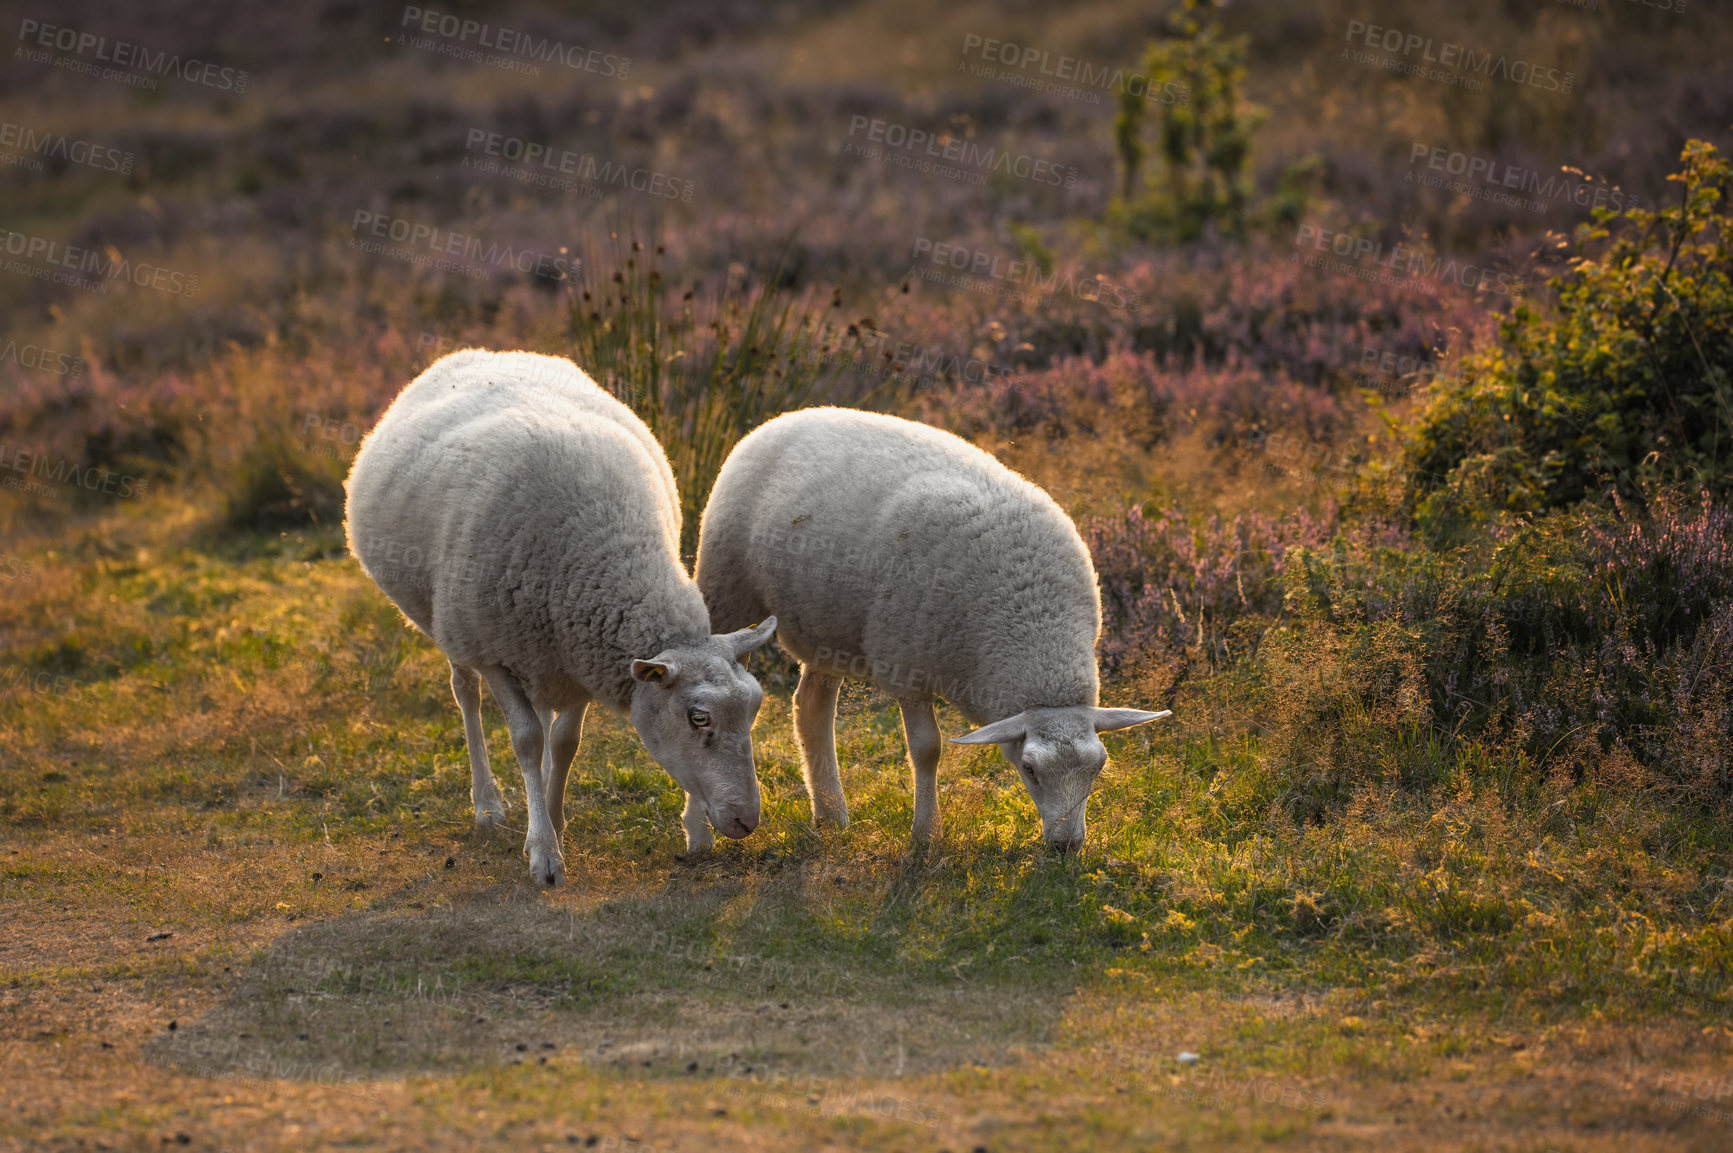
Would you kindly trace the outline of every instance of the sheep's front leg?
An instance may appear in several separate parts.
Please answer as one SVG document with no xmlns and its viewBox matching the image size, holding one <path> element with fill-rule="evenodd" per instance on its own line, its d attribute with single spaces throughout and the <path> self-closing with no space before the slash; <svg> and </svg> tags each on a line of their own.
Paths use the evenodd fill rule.
<svg viewBox="0 0 1733 1153">
<path fill-rule="evenodd" d="M 802 750 L 803 767 L 816 826 L 846 828 L 849 821 L 847 804 L 841 788 L 834 732 L 834 717 L 842 678 L 822 672 L 803 662 L 793 705 L 796 739 Z"/>
<path fill-rule="evenodd" d="M 707 808 L 694 794 L 688 793 L 682 817 L 687 843 L 687 856 L 699 856 L 711 852 L 714 844 L 714 834 L 708 818 Z"/>
<path fill-rule="evenodd" d="M 480 679 L 475 669 L 451 663 L 451 688 L 463 717 L 467 750 L 472 773 L 472 801 L 477 829 L 494 830 L 503 821 L 505 810 L 503 799 L 491 771 L 480 714 Z"/>
<path fill-rule="evenodd" d="M 940 824 L 937 808 L 936 774 L 942 750 L 942 737 L 931 698 L 901 700 L 900 705 L 906 741 L 913 770 L 914 806 L 912 829 L 913 842 L 918 845 L 929 843 L 939 832 Z"/>
<path fill-rule="evenodd" d="M 545 793 L 546 782 L 552 771 L 552 744 L 549 738 L 555 716 L 554 709 L 537 709 L 537 717 L 544 736 L 544 740 L 541 764 L 541 771 Z"/>
<path fill-rule="evenodd" d="M 566 824 L 563 812 L 563 801 L 570 767 L 580 745 L 582 729 L 588 703 L 585 701 L 560 713 L 550 727 L 547 759 L 544 764 L 544 788 L 549 819 L 556 835 L 562 834 Z"/>
<path fill-rule="evenodd" d="M 504 711 L 525 787 L 528 826 L 525 847 L 535 882 L 553 887 L 564 882 L 565 869 L 558 838 L 550 821 L 543 785 L 543 760 L 546 735 L 540 717 L 515 677 L 504 668 L 490 667 L 482 671 L 496 700 Z"/>
</svg>

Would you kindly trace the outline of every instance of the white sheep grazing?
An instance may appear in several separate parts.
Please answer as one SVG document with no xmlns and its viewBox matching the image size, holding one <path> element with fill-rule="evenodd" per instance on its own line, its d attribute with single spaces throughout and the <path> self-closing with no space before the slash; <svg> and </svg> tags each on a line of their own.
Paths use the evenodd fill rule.
<svg viewBox="0 0 1733 1153">
<path fill-rule="evenodd" d="M 679 561 L 680 504 L 667 458 L 643 422 L 567 360 L 528 353 L 469 349 L 439 359 L 404 389 L 361 445 L 346 484 L 349 549 L 380 588 L 450 659 L 452 690 L 463 715 L 477 825 L 497 825 L 505 807 L 490 770 L 480 715 L 479 673 L 505 714 L 525 784 L 528 813 L 526 852 L 538 882 L 562 882 L 563 793 L 591 700 L 627 714 L 651 754 L 687 792 L 684 823 L 690 853 L 712 847 L 711 828 L 733 838 L 749 835 L 761 816 L 750 731 L 763 695 L 738 658 L 771 638 L 776 622 L 713 637 L 703 600 Z"/>
<path fill-rule="evenodd" d="M 834 713 L 842 676 L 870 679 L 899 702 L 914 775 L 913 838 L 928 841 L 937 830 L 936 772 L 942 741 L 931 699 L 947 698 L 979 729 L 953 742 L 996 745 L 1020 773 L 1041 816 L 1045 841 L 1060 850 L 1083 846 L 1088 796 L 1107 756 L 1098 734 L 1158 719 L 1168 712 L 1098 708 L 1099 590 L 1089 555 L 1072 522 L 1046 493 L 960 438 L 919 423 L 847 409 L 815 408 L 778 416 L 743 439 L 724 464 L 704 514 L 696 575 L 715 627 L 776 613 L 780 643 L 802 662 L 794 718 L 816 823 L 847 826 L 835 752 Z"/>
</svg>

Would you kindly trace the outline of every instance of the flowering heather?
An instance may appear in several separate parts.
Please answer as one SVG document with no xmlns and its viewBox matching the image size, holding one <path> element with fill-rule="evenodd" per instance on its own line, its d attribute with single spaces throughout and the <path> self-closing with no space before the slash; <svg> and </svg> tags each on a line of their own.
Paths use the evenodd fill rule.
<svg viewBox="0 0 1733 1153">
<path fill-rule="evenodd" d="M 1424 535 L 1407 541 L 1400 527 L 1368 520 L 1294 537 L 1277 573 L 1286 577 L 1290 621 L 1274 680 L 1288 694 L 1311 679 L 1315 696 L 1338 704 L 1295 712 L 1295 723 L 1314 729 L 1385 724 L 1393 749 L 1412 725 L 1427 726 L 1448 747 L 1465 741 L 1525 759 L 1526 773 L 1555 756 L 1579 767 L 1614 753 L 1632 758 L 1634 777 L 1717 807 L 1733 799 L 1726 777 L 1726 721 L 1733 713 L 1733 510 L 1709 498 L 1652 493 L 1646 508 L 1620 503 L 1614 512 L 1586 508 L 1498 525 L 1470 542 L 1450 549 L 1427 547 Z M 1155 611 L 1159 600 L 1123 573 L 1125 555 L 1161 556 L 1160 546 L 1117 549 L 1091 536 L 1115 579 L 1109 650 L 1119 654 L 1185 634 Z M 1188 571 L 1227 574 L 1240 541 L 1215 542 L 1215 563 L 1197 562 Z M 1331 796 L 1345 797 L 1353 778 L 1331 771 Z M 1325 742 L 1329 756 L 1340 760 L 1354 741 Z M 1160 564 L 1146 563 L 1145 573 L 1173 581 Z"/>
<path fill-rule="evenodd" d="M 1457 333 L 1472 334 L 1484 324 L 1483 311 L 1464 293 L 1412 294 L 1378 283 L 1321 275 L 1274 251 L 1229 260 L 1216 276 L 1175 278 L 1175 270 L 1144 263 L 1127 278 L 1133 287 L 1173 302 L 1166 325 L 1142 338 L 1162 353 L 1209 363 L 1227 362 L 1236 352 L 1238 362 L 1318 387 L 1338 386 L 1352 379 L 1368 347 L 1422 359 Z"/>
<path fill-rule="evenodd" d="M 1590 571 L 1599 600 L 1600 619 L 1608 624 L 1630 618 L 1642 634 L 1657 644 L 1688 637 L 1720 607 L 1733 600 L 1733 509 L 1714 501 L 1706 491 L 1694 503 L 1672 494 L 1662 494 L 1645 514 L 1621 499 L 1615 501 L 1618 518 L 1590 523 L 1588 537 L 1593 553 Z"/>
<path fill-rule="evenodd" d="M 1216 514 L 1195 527 L 1178 508 L 1168 507 L 1149 514 L 1135 506 L 1120 516 L 1090 518 L 1082 528 L 1100 580 L 1104 617 L 1103 660 L 1109 671 L 1127 671 L 1148 658 L 1198 653 L 1213 667 L 1256 652 L 1262 629 L 1281 614 L 1287 551 L 1297 545 L 1318 545 L 1329 538 L 1336 522 L 1333 511 L 1320 518 L 1302 510 L 1278 520 L 1253 511 L 1225 521 Z M 1248 637 L 1232 628 L 1241 620 L 1259 622 Z"/>
</svg>

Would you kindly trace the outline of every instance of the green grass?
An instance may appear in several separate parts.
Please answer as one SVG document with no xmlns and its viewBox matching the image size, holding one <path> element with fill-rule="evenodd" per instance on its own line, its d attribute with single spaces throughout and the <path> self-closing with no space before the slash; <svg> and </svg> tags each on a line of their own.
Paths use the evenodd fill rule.
<svg viewBox="0 0 1733 1153">
<path fill-rule="evenodd" d="M 309 1094 L 414 1084 L 417 1116 L 438 1117 L 457 1100 L 492 1101 L 526 1125 L 568 1107 L 532 1059 L 549 1055 L 597 1111 L 704 1118 L 703 1096 L 721 1097 L 730 1129 L 797 1143 L 807 1128 L 862 1147 L 954 1130 L 959 1116 L 1045 1100 L 1017 1147 L 1135 1146 L 1156 1129 L 1207 1146 L 1312 1144 L 1333 1119 L 1364 1115 L 1401 1086 L 1497 1085 L 1506 1035 L 1540 1046 L 1573 1036 L 1572 1076 L 1606 1065 L 1581 1054 L 1585 1036 L 1618 1050 L 1659 1029 L 1685 1064 L 1709 1060 L 1729 1034 L 1728 831 L 1639 792 L 1554 785 L 1514 791 L 1499 765 L 1459 755 L 1429 788 L 1362 789 L 1344 810 L 1297 823 L 1281 805 L 1282 779 L 1251 727 L 1205 722 L 1239 686 L 1202 680 L 1181 695 L 1174 724 L 1121 737 L 1093 801 L 1087 852 L 1061 859 L 1039 848 L 1034 806 L 994 752 L 950 752 L 941 771 L 944 836 L 925 854 L 909 854 L 910 793 L 894 706 L 855 685 L 845 693 L 838 733 L 854 820 L 840 835 L 811 830 L 785 695 L 770 694 L 755 734 L 767 807 L 760 830 L 703 861 L 681 859 L 680 792 L 618 717 L 594 716 L 572 777 L 565 842 L 571 887 L 537 895 L 513 839 L 471 835 L 464 744 L 441 660 L 320 532 L 208 542 L 186 511 L 95 522 L 85 556 L 36 551 L 43 578 L 7 607 L 1 664 L 79 678 L 69 693 L 15 686 L 0 695 L 0 900 L 32 945 L 0 974 L 21 1024 L 84 1046 L 117 1030 L 131 1059 L 189 1084 L 309 1085 Z M 786 1089 L 823 1077 L 833 1105 L 872 1088 L 947 1115 L 943 1123 L 805 1103 Z M 136 1107 L 58 1119 L 66 1135 L 146 1123 Z M 503 725 L 487 705 L 490 747 L 509 800 L 520 800 Z M 1197 1067 L 1173 1062 L 1181 1047 L 1205 1053 Z"/>
<path fill-rule="evenodd" d="M 1499 766 L 1461 755 L 1429 790 L 1363 789 L 1340 816 L 1298 824 L 1280 813 L 1280 781 L 1253 732 L 1213 731 L 1184 722 L 1120 739 L 1093 803 L 1091 846 L 1079 859 L 1052 858 L 1037 846 L 1034 807 L 994 751 L 951 752 L 945 765 L 941 809 L 949 834 L 923 861 L 903 860 L 911 806 L 894 706 L 858 687 L 847 696 L 839 735 L 856 820 L 845 833 L 820 839 L 809 828 L 786 697 L 769 700 L 758 729 L 766 824 L 702 868 L 775 888 L 820 863 L 856 862 L 870 881 L 834 887 L 815 908 L 800 900 L 740 927 L 753 950 L 793 960 L 815 953 L 901 967 L 909 977 L 1013 980 L 1032 971 L 1083 964 L 1180 975 L 1196 972 L 1238 990 L 1311 982 L 1352 987 L 1370 995 L 1474 994 L 1495 970 L 1510 1002 L 1566 1011 L 1647 1010 L 1684 991 L 1724 1014 L 1730 953 L 1726 830 L 1649 798 L 1562 786 L 1513 791 Z M 60 568 L 66 604 L 16 622 L 0 664 L 76 679 L 67 693 L 12 689 L 0 704 L 10 750 L 0 786 L 0 819 L 20 834 L 124 827 L 139 808 L 172 806 L 186 832 L 215 849 L 257 838 L 349 839 L 468 826 L 467 762 L 440 655 L 404 623 L 347 559 L 330 559 L 318 538 L 261 540 L 252 556 L 227 562 L 189 546 Z M 592 718 L 572 784 L 568 850 L 606 877 L 665 867 L 678 852 L 681 794 L 618 717 Z M 490 740 L 502 785 L 514 793 L 506 733 L 490 712 Z"/>
</svg>

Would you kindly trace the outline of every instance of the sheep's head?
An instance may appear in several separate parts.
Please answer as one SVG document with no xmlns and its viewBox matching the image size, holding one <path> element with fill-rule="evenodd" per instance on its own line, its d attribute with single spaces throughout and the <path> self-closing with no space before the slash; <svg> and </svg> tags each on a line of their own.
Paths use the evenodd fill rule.
<svg viewBox="0 0 1733 1153">
<path fill-rule="evenodd" d="M 777 624 L 773 616 L 756 627 L 712 636 L 702 642 L 671 647 L 647 659 L 633 660 L 631 674 L 636 682 L 630 705 L 631 721 L 651 755 L 706 811 L 712 828 L 728 837 L 742 838 L 754 831 L 760 819 L 761 800 L 754 769 L 751 729 L 764 695 L 758 683 L 739 663 L 740 657 L 770 641 Z"/>
<path fill-rule="evenodd" d="M 1171 715 L 1168 711 L 1154 712 L 1129 708 L 1109 709 L 1087 706 L 1057 708 L 1032 708 L 951 740 L 961 744 L 999 744 L 1002 755 L 1016 766 L 1041 817 L 1044 840 L 1050 848 L 1063 852 L 1082 848 L 1085 842 L 1087 799 L 1108 756 L 1098 734 L 1130 727 Z"/>
</svg>

